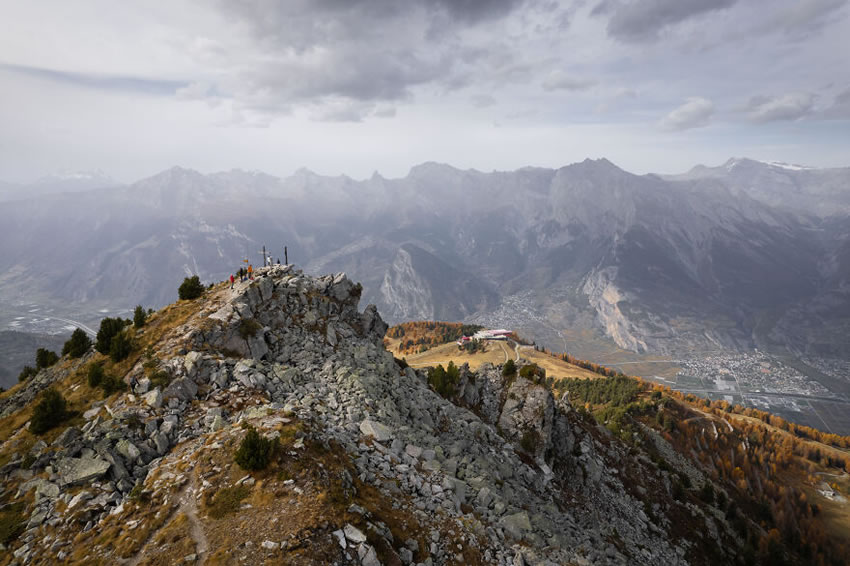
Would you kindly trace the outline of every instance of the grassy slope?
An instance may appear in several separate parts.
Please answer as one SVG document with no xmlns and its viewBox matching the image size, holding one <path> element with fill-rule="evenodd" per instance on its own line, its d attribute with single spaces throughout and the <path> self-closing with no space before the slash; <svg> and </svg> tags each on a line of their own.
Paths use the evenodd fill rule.
<svg viewBox="0 0 850 566">
<path fill-rule="evenodd" d="M 485 363 L 490 363 L 495 365 L 502 364 L 508 359 L 516 359 L 515 343 L 511 342 L 494 341 L 487 344 L 483 352 L 469 353 L 458 348 L 455 342 L 444 344 L 430 349 L 420 354 L 404 356 L 410 366 L 420 368 L 441 364 L 445 366 L 450 360 L 456 365 L 469 364 L 470 369 L 475 370 Z M 555 357 L 545 353 L 536 351 L 532 348 L 520 346 L 520 357 L 537 364 L 545 369 L 548 377 L 561 378 L 582 378 L 593 379 L 602 377 L 597 374 L 565 362 Z M 397 357 L 401 357 L 397 349 L 398 340 L 386 339 L 387 349 Z"/>
</svg>

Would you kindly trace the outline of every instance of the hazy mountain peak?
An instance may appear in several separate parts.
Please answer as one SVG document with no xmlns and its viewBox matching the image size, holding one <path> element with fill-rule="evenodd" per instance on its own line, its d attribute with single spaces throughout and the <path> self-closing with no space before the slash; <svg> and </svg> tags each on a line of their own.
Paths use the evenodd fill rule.
<svg viewBox="0 0 850 566">
<path fill-rule="evenodd" d="M 434 174 L 457 173 L 463 172 L 462 170 L 447 164 L 430 161 L 411 167 L 408 177 L 420 177 Z"/>
<path fill-rule="evenodd" d="M 94 170 L 63 172 L 45 176 L 36 181 L 35 184 L 44 184 L 62 182 L 80 182 L 104 185 L 117 184 L 114 180 L 99 169 Z"/>
<path fill-rule="evenodd" d="M 174 166 L 144 179 L 136 183 L 136 185 L 165 185 L 174 183 L 185 182 L 189 180 L 204 180 L 208 177 L 193 169 L 186 168 L 179 166 Z"/>
<path fill-rule="evenodd" d="M 309 177 L 311 178 L 316 177 L 320 177 L 320 175 L 310 169 L 306 167 L 300 167 L 293 173 L 293 177 Z"/>
<path fill-rule="evenodd" d="M 636 176 L 620 168 L 606 158 L 593 159 L 589 159 L 568 165 L 558 170 L 561 173 L 566 173 L 570 175 L 576 175 L 591 180 L 600 181 L 604 179 L 610 179 L 630 177 L 636 177 Z"/>
</svg>

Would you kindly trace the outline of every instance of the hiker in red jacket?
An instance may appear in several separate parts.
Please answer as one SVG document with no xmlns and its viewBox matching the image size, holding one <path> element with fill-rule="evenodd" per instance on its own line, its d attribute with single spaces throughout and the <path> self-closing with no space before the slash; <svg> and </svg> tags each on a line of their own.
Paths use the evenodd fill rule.
<svg viewBox="0 0 850 566">
<path fill-rule="evenodd" d="M 230 289 L 233 289 L 233 287 L 235 279 L 233 274 L 231 274 L 230 277 L 230 281 L 231 285 Z"/>
</svg>

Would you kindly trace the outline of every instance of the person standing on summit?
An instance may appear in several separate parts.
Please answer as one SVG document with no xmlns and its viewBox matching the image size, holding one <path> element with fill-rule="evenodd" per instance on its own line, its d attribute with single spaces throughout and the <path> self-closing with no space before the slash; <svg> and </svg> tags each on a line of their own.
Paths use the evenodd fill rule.
<svg viewBox="0 0 850 566">
<path fill-rule="evenodd" d="M 247 272 L 248 272 L 248 278 L 252 280 L 253 278 L 253 268 L 252 264 L 249 264 Z"/>
<path fill-rule="evenodd" d="M 235 279 L 234 275 L 232 273 L 230 276 L 230 285 L 231 283 L 230 289 L 232 290 L 234 285 Z"/>
</svg>

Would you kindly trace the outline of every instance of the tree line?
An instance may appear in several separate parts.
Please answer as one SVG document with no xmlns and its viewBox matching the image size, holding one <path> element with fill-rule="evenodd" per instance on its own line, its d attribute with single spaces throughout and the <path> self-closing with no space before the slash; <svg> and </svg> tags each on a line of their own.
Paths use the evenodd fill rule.
<svg viewBox="0 0 850 566">
<path fill-rule="evenodd" d="M 449 342 L 458 340 L 463 336 L 469 336 L 484 328 L 479 325 L 459 323 L 434 321 L 414 321 L 399 324 L 388 329 L 386 337 L 400 340 L 398 348 L 399 353 L 406 354 L 423 352 L 430 348 Z"/>
</svg>

